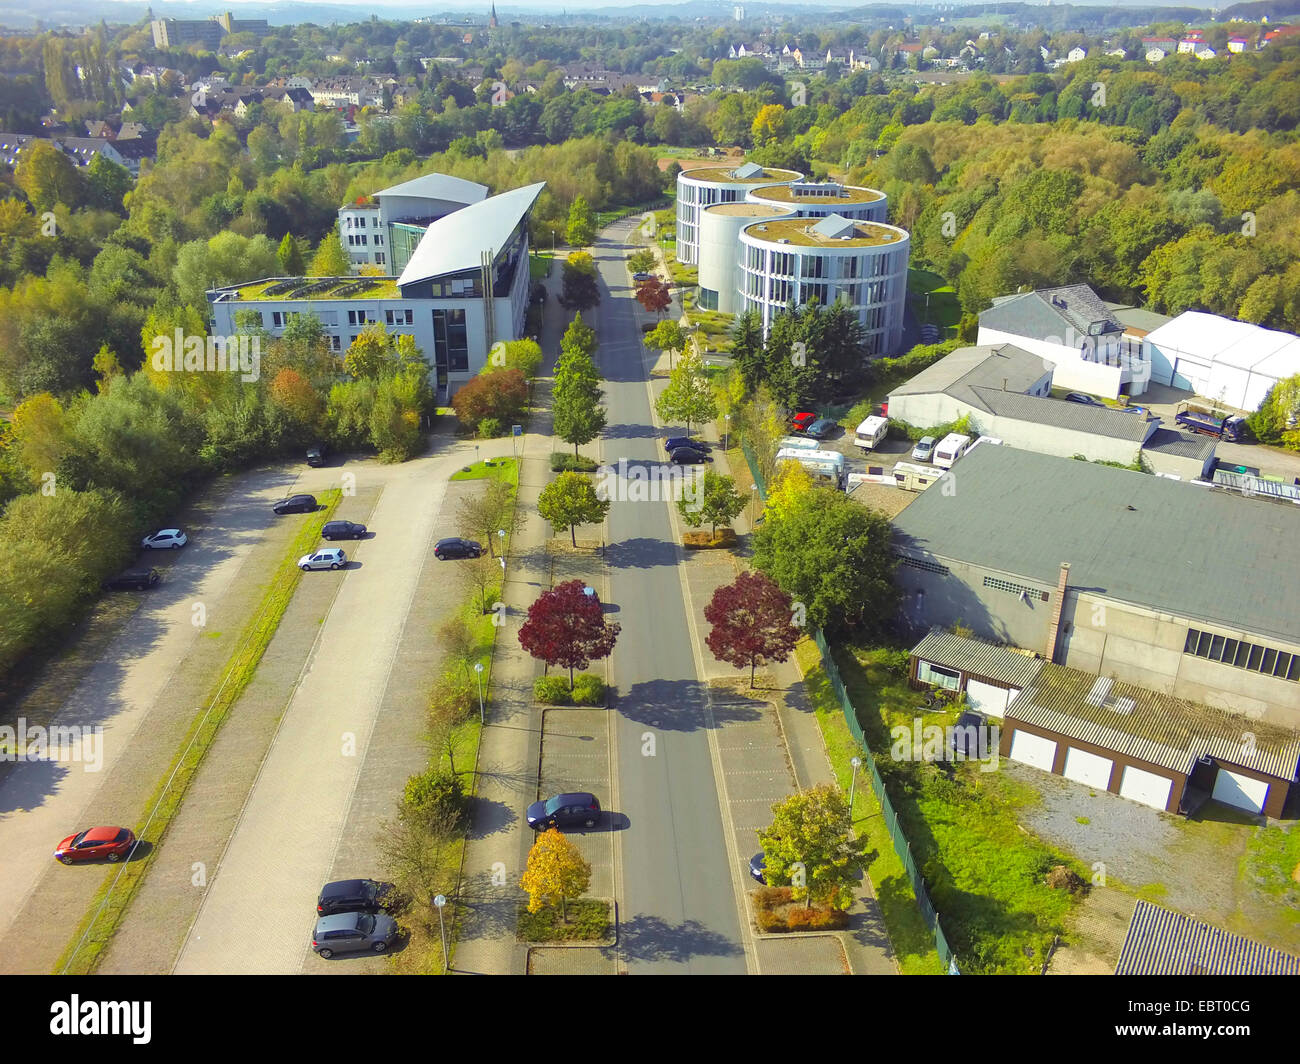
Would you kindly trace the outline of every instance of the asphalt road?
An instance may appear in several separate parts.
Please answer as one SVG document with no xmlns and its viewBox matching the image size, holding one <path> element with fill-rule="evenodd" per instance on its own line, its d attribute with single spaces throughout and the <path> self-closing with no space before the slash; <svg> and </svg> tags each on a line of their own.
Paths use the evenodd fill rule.
<svg viewBox="0 0 1300 1064">
<path fill-rule="evenodd" d="M 709 739 L 710 722 L 707 691 L 698 674 L 679 571 L 680 553 L 665 500 L 635 501 L 614 498 L 608 515 L 610 592 L 622 630 L 612 661 L 614 682 L 618 690 L 614 736 L 619 808 L 630 824 L 621 834 L 622 892 L 619 948 L 630 974 L 745 974 L 747 966 Z M 608 423 L 603 442 L 605 461 L 661 466 L 666 460 L 652 421 L 637 311 L 624 261 L 628 248 L 611 241 L 630 233 L 633 221 L 609 228 L 594 252 L 604 298 L 591 317 L 599 336 L 598 363 L 604 376 Z"/>
</svg>

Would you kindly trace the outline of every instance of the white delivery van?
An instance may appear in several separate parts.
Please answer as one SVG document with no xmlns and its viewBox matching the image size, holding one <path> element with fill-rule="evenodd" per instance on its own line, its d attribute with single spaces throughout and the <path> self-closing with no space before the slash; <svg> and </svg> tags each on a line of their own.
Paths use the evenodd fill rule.
<svg viewBox="0 0 1300 1064">
<path fill-rule="evenodd" d="M 855 434 L 855 445 L 868 452 L 878 446 L 888 433 L 888 418 L 873 415 L 867 418 L 857 426 Z"/>
<path fill-rule="evenodd" d="M 934 452 L 933 463 L 944 469 L 949 469 L 964 455 L 971 444 L 971 436 L 956 433 L 950 433 L 942 439 L 936 447 Z"/>
<path fill-rule="evenodd" d="M 930 466 L 926 466 L 903 462 L 898 462 L 892 470 L 896 487 L 911 491 L 920 492 L 944 476 L 943 472 Z"/>
<path fill-rule="evenodd" d="M 808 437 L 798 437 L 789 436 L 780 438 L 777 442 L 778 450 L 817 450 L 819 446 L 818 441 Z"/>
</svg>

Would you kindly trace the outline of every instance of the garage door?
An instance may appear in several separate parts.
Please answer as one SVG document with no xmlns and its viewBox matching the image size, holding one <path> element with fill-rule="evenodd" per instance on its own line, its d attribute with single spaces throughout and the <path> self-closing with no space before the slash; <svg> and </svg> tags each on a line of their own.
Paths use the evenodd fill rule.
<svg viewBox="0 0 1300 1064">
<path fill-rule="evenodd" d="M 1105 791 L 1109 785 L 1113 763 L 1111 759 L 1077 748 L 1068 748 L 1064 765 L 1064 775 L 1071 780 Z"/>
<path fill-rule="evenodd" d="M 1007 706 L 1019 691 L 1000 687 L 971 679 L 967 682 L 966 692 L 968 703 L 972 709 L 987 714 L 1003 717 Z"/>
<path fill-rule="evenodd" d="M 1269 785 L 1266 781 L 1231 772 L 1220 766 L 1211 796 L 1216 800 L 1235 807 L 1255 812 L 1262 812 L 1267 797 Z"/>
<path fill-rule="evenodd" d="M 1049 772 L 1052 771 L 1056 749 L 1056 742 L 1023 730 L 1016 730 L 1013 736 L 1010 754 L 1011 759 Z"/>
<path fill-rule="evenodd" d="M 1160 810 L 1166 810 L 1172 785 L 1171 778 L 1129 766 L 1124 769 L 1120 787 L 1120 796 Z"/>
</svg>

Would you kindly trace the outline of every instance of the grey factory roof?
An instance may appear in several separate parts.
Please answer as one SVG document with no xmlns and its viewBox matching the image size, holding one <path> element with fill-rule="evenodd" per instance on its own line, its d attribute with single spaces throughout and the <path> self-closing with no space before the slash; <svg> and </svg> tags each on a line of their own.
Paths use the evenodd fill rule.
<svg viewBox="0 0 1300 1064">
<path fill-rule="evenodd" d="M 1149 432 L 1148 422 L 1145 416 L 1100 406 L 1079 403 L 996 388 L 974 387 L 972 391 L 978 400 L 977 405 L 995 416 L 1077 431 L 1141 444 Z"/>
<path fill-rule="evenodd" d="M 1216 449 L 1216 440 L 1212 437 L 1163 428 L 1157 429 L 1144 445 L 1144 450 L 1152 450 L 1178 457 L 1193 459 L 1204 462 Z"/>
<path fill-rule="evenodd" d="M 451 201 L 468 205 L 480 202 L 487 198 L 490 191 L 488 187 L 479 183 L 440 173 L 433 173 L 400 183 L 394 186 L 375 192 L 373 196 L 397 196 Z"/>
<path fill-rule="evenodd" d="M 432 278 L 479 268 L 481 251 L 499 252 L 503 248 L 544 187 L 544 181 L 511 190 L 462 208 L 431 223 L 398 280 L 398 287 Z"/>
<path fill-rule="evenodd" d="M 911 655 L 937 665 L 998 682 L 1017 688 L 1023 688 L 1033 680 L 1043 666 L 1043 662 L 1040 658 L 1008 648 L 961 636 L 938 627 L 932 629 L 919 644 L 910 651 Z"/>
<path fill-rule="evenodd" d="M 1106 302 L 1105 305 L 1127 330 L 1142 333 L 1147 333 L 1171 321 L 1173 317 L 1142 308 L 1120 303 Z"/>
<path fill-rule="evenodd" d="M 982 406 L 974 392 L 975 387 L 1003 388 L 1022 393 L 1041 379 L 1050 367 L 1043 359 L 1011 344 L 972 346 L 957 349 L 891 391 L 891 396 L 944 393 L 975 406 Z"/>
<path fill-rule="evenodd" d="M 1245 721 L 1241 716 L 1107 677 L 1046 663 L 1031 682 L 1007 708 L 1005 716 L 1179 773 L 1188 774 L 1199 757 L 1210 757 L 1288 781 L 1294 780 L 1300 757 L 1300 733 L 1258 720 Z M 1249 743 L 1243 740 L 1244 729 L 1253 737 Z"/>
<path fill-rule="evenodd" d="M 1115 975 L 1300 975 L 1300 958 L 1212 926 L 1198 919 L 1139 900 L 1136 905 L 1116 969 Z"/>
<path fill-rule="evenodd" d="M 1061 562 L 1070 562 L 1070 585 L 1112 599 L 1300 644 L 1300 507 L 1273 505 L 1137 472 L 1003 446 L 974 448 L 952 471 L 956 492 L 924 492 L 894 520 L 896 549 L 912 557 L 956 560 L 1023 577 L 1050 589 L 1057 583 Z"/>
<path fill-rule="evenodd" d="M 1100 323 L 1100 332 L 1122 331 L 1123 326 L 1102 300 L 1084 283 L 1002 297 L 995 300 L 994 305 L 979 315 L 979 324 L 984 327 L 1016 335 L 1042 340 L 1052 337 L 1058 343 L 1075 346 L 1092 333 L 1092 325 Z M 1070 332 L 1079 339 L 1071 339 Z"/>
</svg>

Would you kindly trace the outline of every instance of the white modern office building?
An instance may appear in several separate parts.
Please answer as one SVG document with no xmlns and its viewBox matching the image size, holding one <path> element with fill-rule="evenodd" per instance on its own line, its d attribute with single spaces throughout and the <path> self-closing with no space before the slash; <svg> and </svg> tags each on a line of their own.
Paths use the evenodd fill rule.
<svg viewBox="0 0 1300 1064">
<path fill-rule="evenodd" d="M 791 208 L 802 217 L 819 218 L 837 214 L 848 219 L 883 223 L 887 221 L 888 199 L 884 192 L 864 187 L 844 185 L 838 182 L 801 180 L 793 183 L 762 186 L 749 190 L 745 195 L 746 202 Z"/>
<path fill-rule="evenodd" d="M 445 404 L 456 390 L 484 367 L 492 343 L 522 338 L 530 286 L 528 220 L 544 181 L 496 195 L 448 214 L 430 223 L 400 275 L 322 278 L 271 278 L 210 290 L 207 295 L 212 311 L 212 334 L 231 337 L 250 324 L 243 313 L 255 312 L 264 330 L 277 337 L 297 315 L 310 314 L 320 319 L 335 351 L 344 352 L 368 324 L 381 323 L 390 333 L 410 335 L 435 371 L 438 402 Z"/>
<path fill-rule="evenodd" d="M 795 171 L 763 167 L 755 163 L 745 163 L 736 167 L 704 167 L 681 171 L 677 179 L 676 232 L 676 258 L 681 264 L 694 265 L 699 262 L 700 216 L 703 210 L 714 204 L 744 202 L 749 191 L 761 187 L 798 181 L 803 175 Z"/>
<path fill-rule="evenodd" d="M 338 210 L 339 235 L 354 272 L 367 265 L 380 267 L 385 273 L 399 274 L 406 266 L 425 232 L 432 223 L 469 205 L 482 202 L 490 191 L 482 184 L 435 172 L 376 192 L 357 203 L 346 205 Z"/>
<path fill-rule="evenodd" d="M 757 310 L 766 334 L 775 315 L 792 303 L 798 305 L 815 300 L 823 306 L 839 301 L 848 304 L 864 327 L 867 355 L 874 357 L 897 354 L 901 345 L 911 236 L 902 228 L 875 222 L 856 221 L 835 215 L 819 219 L 792 216 L 753 221 L 739 230 L 738 311 Z"/>
</svg>

